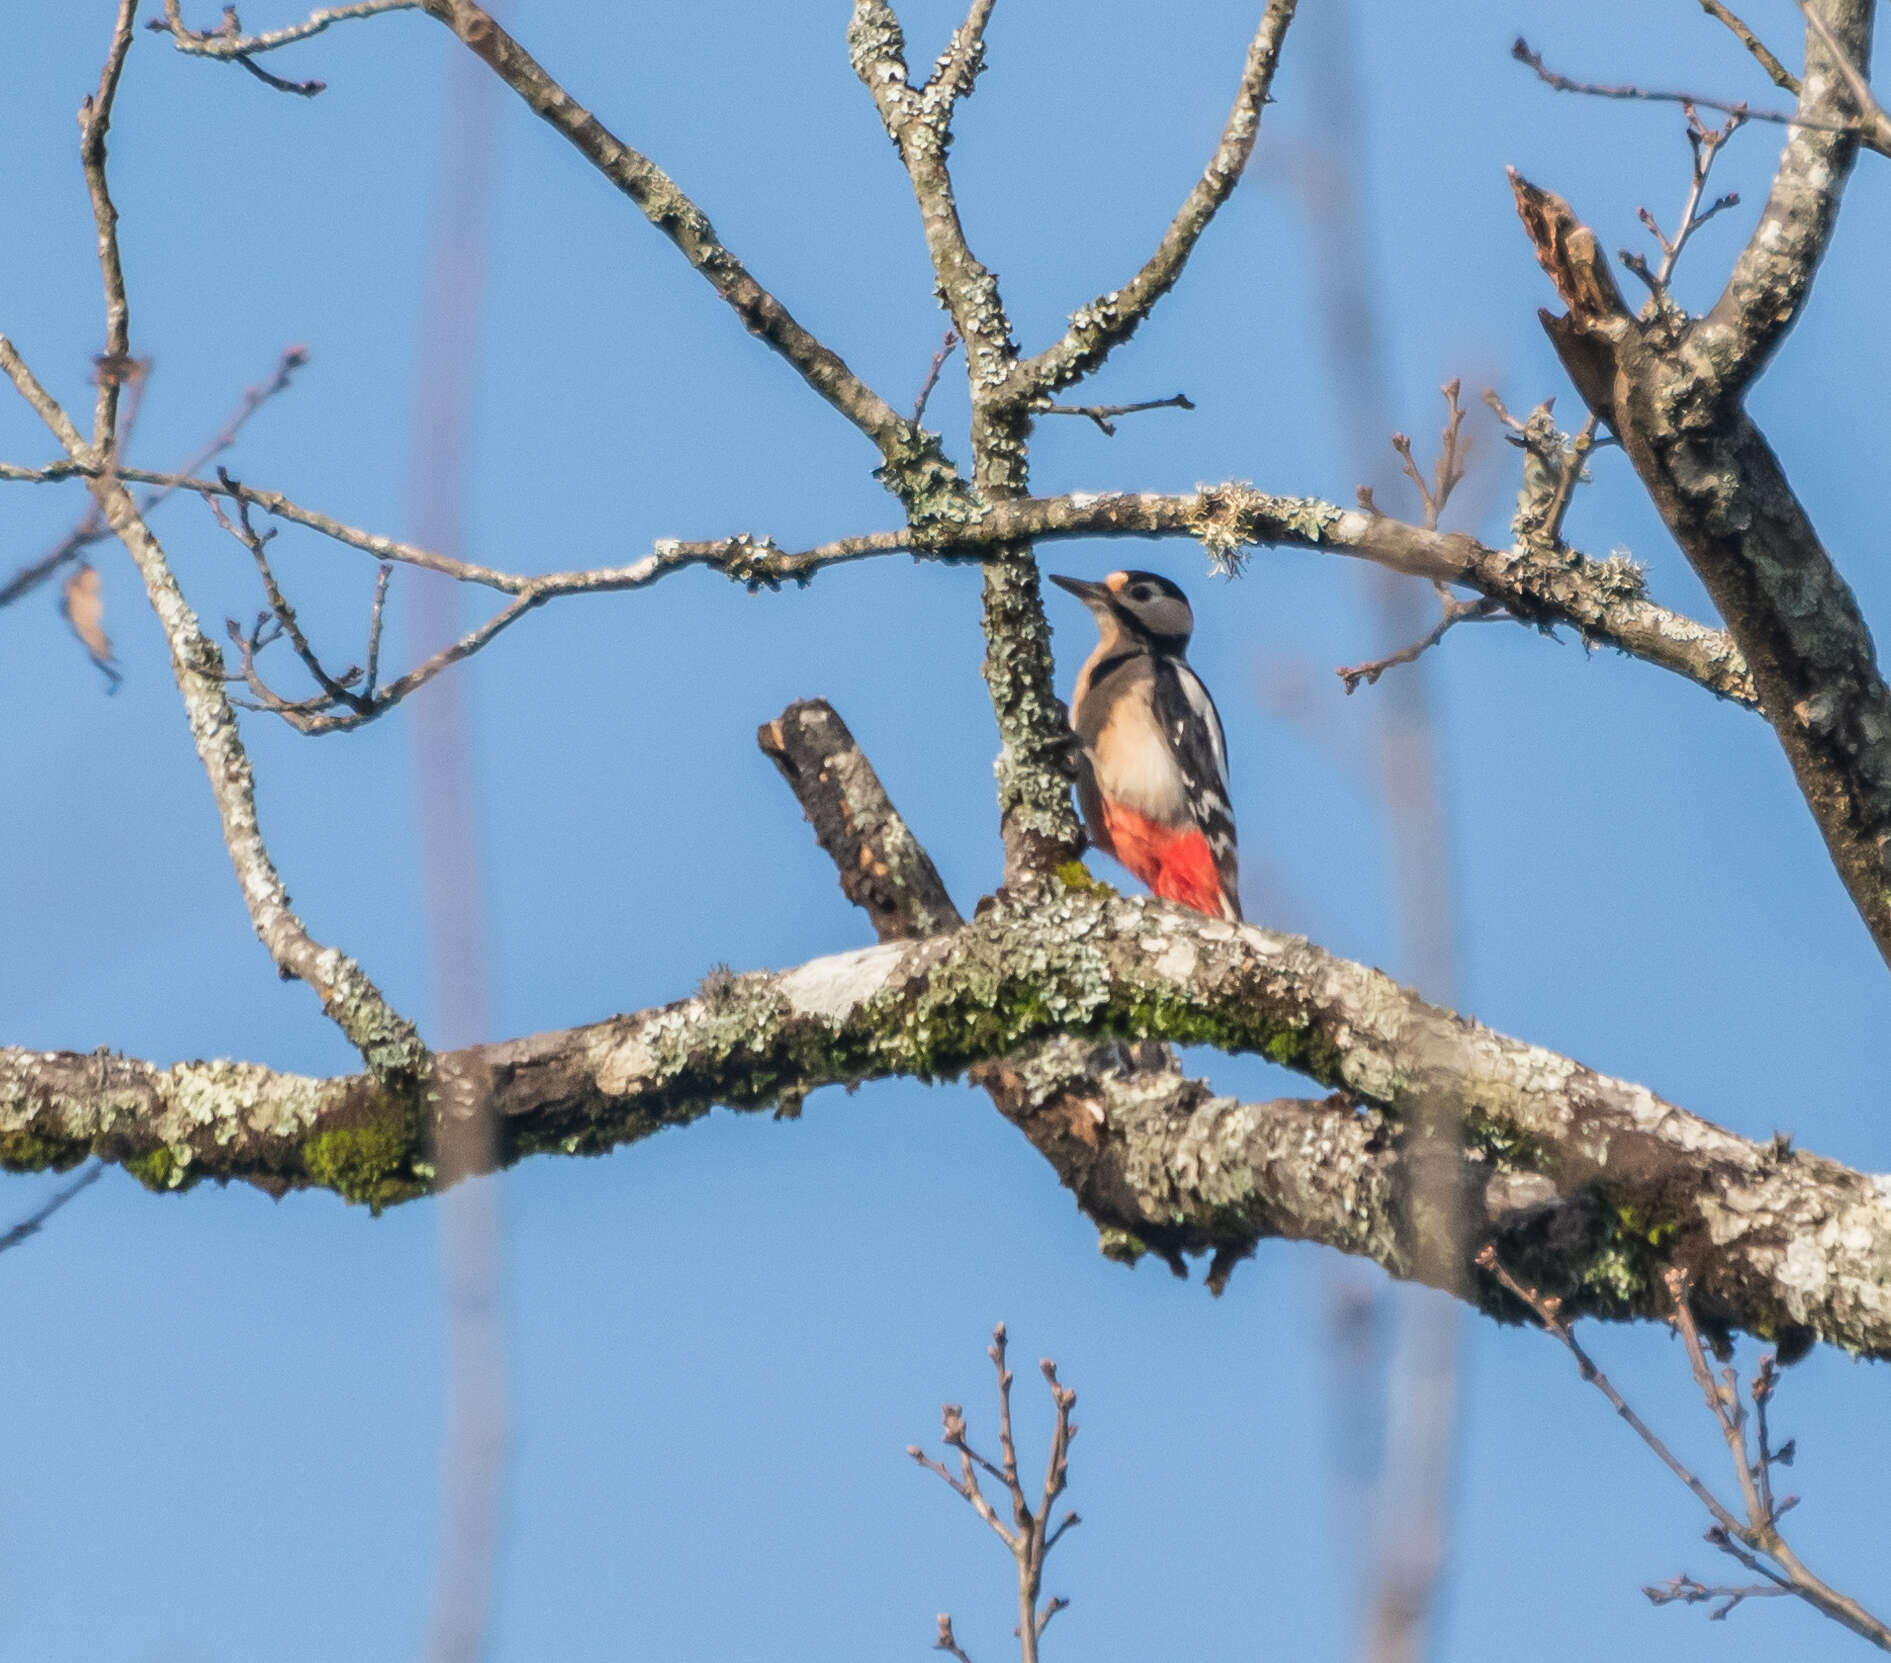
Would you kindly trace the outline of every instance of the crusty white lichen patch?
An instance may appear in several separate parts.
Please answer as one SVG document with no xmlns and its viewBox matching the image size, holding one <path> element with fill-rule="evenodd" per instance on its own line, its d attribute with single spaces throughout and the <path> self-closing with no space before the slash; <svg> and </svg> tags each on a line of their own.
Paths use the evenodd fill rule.
<svg viewBox="0 0 1891 1663">
<path fill-rule="evenodd" d="M 639 1030 L 613 1043 L 606 1044 L 594 1061 L 594 1074 L 599 1090 L 608 1096 L 626 1095 L 647 1083 L 657 1063 L 656 1055 Z"/>
<path fill-rule="evenodd" d="M 1167 943 L 1151 965 L 1154 974 L 1176 984 L 1187 986 L 1194 976 L 1199 962 L 1199 956 L 1193 944 L 1185 938 L 1178 938 Z"/>
<path fill-rule="evenodd" d="M 1796 1317 L 1803 1317 L 1812 1304 L 1824 1302 L 1827 1290 L 1829 1270 L 1825 1248 L 1809 1236 L 1796 1236 L 1788 1242 L 1785 1252 L 1774 1272 L 1774 1281 L 1786 1295 L 1788 1307 Z"/>
<path fill-rule="evenodd" d="M 909 943 L 890 943 L 853 952 L 814 959 L 780 977 L 777 988 L 794 1014 L 838 1022 L 849 1018 L 865 1001 L 882 991 L 910 950 Z"/>
</svg>

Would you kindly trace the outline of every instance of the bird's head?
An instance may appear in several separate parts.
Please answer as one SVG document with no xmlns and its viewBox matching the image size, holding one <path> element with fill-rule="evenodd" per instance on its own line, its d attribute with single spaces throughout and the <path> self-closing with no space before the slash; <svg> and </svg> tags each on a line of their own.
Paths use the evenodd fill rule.
<svg viewBox="0 0 1891 1663">
<path fill-rule="evenodd" d="M 1143 570 L 1116 571 L 1098 583 L 1052 574 L 1051 581 L 1083 601 L 1091 610 L 1105 639 L 1115 631 L 1156 650 L 1181 654 L 1193 630 L 1192 610 L 1182 590 L 1167 578 Z"/>
</svg>

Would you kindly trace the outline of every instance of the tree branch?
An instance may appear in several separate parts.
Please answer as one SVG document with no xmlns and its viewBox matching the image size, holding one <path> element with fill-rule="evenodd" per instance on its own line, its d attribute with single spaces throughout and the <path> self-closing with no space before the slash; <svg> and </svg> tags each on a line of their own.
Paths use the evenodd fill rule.
<svg viewBox="0 0 1891 1663">
<path fill-rule="evenodd" d="M 798 701 L 758 730 L 757 741 L 799 800 L 819 843 L 836 866 L 846 898 L 866 912 L 881 942 L 922 938 L 959 928 L 963 921 L 930 858 L 892 804 L 872 766 L 839 716 L 824 700 Z"/>
<path fill-rule="evenodd" d="M 117 471 L 118 411 L 106 388 L 130 367 L 128 316 L 114 212 L 107 187 L 105 135 L 135 16 L 134 0 L 122 0 L 99 92 L 81 108 L 81 156 L 95 212 L 106 300 L 107 337 L 93 443 L 88 446 L 66 412 L 39 382 L 6 338 L 0 335 L 0 366 L 76 467 L 87 475 L 87 486 L 102 517 L 132 557 L 168 643 L 173 672 L 252 925 L 281 972 L 308 984 L 386 1089 L 412 1094 L 424 1076 L 429 1056 L 414 1027 L 397 1013 L 351 959 L 314 941 L 294 912 L 257 825 L 253 775 L 225 686 L 224 664 L 182 594 L 164 552 Z"/>
<path fill-rule="evenodd" d="M 917 521 L 960 518 L 975 512 L 976 502 L 941 449 L 938 437 L 904 418 L 867 386 L 836 353 L 807 331 L 720 240 L 706 215 L 657 164 L 613 135 L 474 0 L 412 0 L 415 5 L 449 28 L 516 94 L 640 209 L 734 310 L 746 328 L 787 361 L 816 393 L 871 440 L 884 458 L 880 475 Z M 182 50 L 243 61 L 250 55 L 308 37 L 334 22 L 408 7 L 405 0 L 335 8 L 313 14 L 305 24 L 264 36 L 194 34 L 182 26 L 174 0 L 167 0 L 166 27 Z"/>
<path fill-rule="evenodd" d="M 966 348 L 975 490 L 983 506 L 1021 498 L 1028 490 L 1029 415 L 1010 390 L 1017 351 L 996 278 L 972 253 L 959 218 L 947 159 L 955 101 L 983 56 L 982 30 L 991 8 L 979 0 L 924 88 L 910 87 L 899 20 L 888 0 L 856 0 L 847 34 L 852 66 L 872 96 L 909 176 L 940 295 Z M 1008 883 L 1022 883 L 1074 857 L 1083 841 L 1071 804 L 1066 716 L 1053 688 L 1053 662 L 1033 551 L 1025 541 L 994 545 L 982 575 L 984 673 L 999 733 L 998 798 Z"/>
<path fill-rule="evenodd" d="M 1074 1511 L 1047 1535 L 1048 1514 L 1068 1483 L 1068 1448 L 1078 1429 L 1069 1418 L 1077 1395 L 1058 1380 L 1055 1363 L 1045 1358 L 1040 1365 L 1054 1403 L 1055 1421 L 1042 1497 L 1035 1510 L 1022 1484 L 1013 1429 L 1010 1392 L 1014 1379 L 1007 1366 L 1007 1330 L 1002 1322 L 996 1325 L 988 1354 L 996 1372 L 1002 1466 L 994 1464 L 970 1448 L 963 1409 L 954 1403 L 942 1406 L 942 1441 L 960 1455 L 961 1471 L 957 1478 L 940 1462 L 927 1456 L 919 1445 L 908 1446 L 907 1454 L 920 1466 L 936 1474 L 977 1513 L 1004 1542 L 1015 1563 L 1021 1663 L 1038 1663 L 1038 1642 L 1053 1616 L 1070 1602 L 1054 1597 L 1040 1610 L 1038 1600 L 1046 1557 L 1066 1528 L 1080 1521 Z M 978 1485 L 979 1467 L 1005 1487 L 1015 1523 L 1007 1529 Z M 964 1658 L 952 1633 L 950 1616 L 940 1613 L 937 1648 Z"/>
<path fill-rule="evenodd" d="M 39 1232 L 48 1221 L 100 1177 L 106 1169 L 102 1163 L 93 1161 L 82 1167 L 77 1177 L 63 1185 L 39 1208 L 0 1234 L 0 1253 L 13 1249 Z"/>
<path fill-rule="evenodd" d="M 148 515 L 187 480 L 196 469 L 231 447 L 246 421 L 271 398 L 288 388 L 294 373 L 308 362 L 307 350 L 295 345 L 284 350 L 269 381 L 246 388 L 240 406 L 222 428 L 186 461 L 176 475 L 163 476 L 166 483 L 146 493 L 138 502 L 139 513 Z M 18 571 L 0 589 L 0 608 L 12 604 L 80 555 L 84 549 L 111 537 L 95 504 L 49 553 Z M 41 482 L 78 476 L 69 460 L 45 470 L 23 469 L 0 463 L 0 480 Z M 129 415 L 120 441 L 129 441 Z M 119 478 L 132 477 L 120 468 Z M 160 476 L 139 475 L 143 480 Z"/>
<path fill-rule="evenodd" d="M 1775 85 L 1797 97 L 1800 91 L 1800 82 L 1758 38 L 1749 27 L 1720 0 L 1699 0 L 1703 11 L 1727 27 L 1748 51 Z"/>
<path fill-rule="evenodd" d="M 1856 157 L 1857 116 L 1842 63 L 1869 61 L 1875 0 L 1820 0 L 1828 32 L 1808 26 L 1805 72 L 1795 124 L 1789 132 L 1764 211 L 1721 296 L 1689 336 L 1686 355 L 1713 380 L 1713 389 L 1722 399 L 1735 400 L 1763 368 L 1799 315 L 1835 224 L 1842 193 Z"/>
<path fill-rule="evenodd" d="M 106 457 L 89 445 L 5 338 L 0 336 L 0 366 L 87 478 L 88 486 L 105 519 L 133 559 L 164 632 L 194 742 L 218 810 L 222 831 L 253 927 L 280 970 L 307 983 L 374 1072 L 412 1084 L 424 1071 L 426 1052 L 413 1026 L 395 1011 L 354 961 L 314 940 L 294 912 L 258 826 L 252 771 L 226 689 L 223 661 L 182 594 L 163 549 Z"/>
<path fill-rule="evenodd" d="M 424 11 L 450 28 L 503 82 L 639 208 L 734 310 L 746 329 L 786 360 L 813 390 L 872 441 L 883 457 L 882 477 L 917 521 L 960 518 L 974 512 L 977 504 L 939 448 L 939 440 L 899 414 L 860 379 L 838 355 L 805 329 L 720 240 L 706 215 L 657 164 L 613 135 L 474 0 L 421 0 Z"/>
<path fill-rule="evenodd" d="M 336 23 L 369 17 L 391 11 L 419 9 L 422 0 L 360 0 L 356 3 L 317 9 L 304 22 L 255 35 L 242 35 L 233 8 L 226 8 L 222 24 L 216 31 L 194 32 L 183 24 L 179 0 L 164 0 L 164 18 L 149 21 L 149 29 L 168 33 L 179 51 L 208 58 L 241 61 L 318 35 Z M 322 83 L 309 83 L 319 92 Z"/>
<path fill-rule="evenodd" d="M 1759 1427 L 1758 1456 L 1749 1449 L 1745 1434 L 1746 1412 L 1740 1401 L 1737 1374 L 1728 1366 L 1721 1381 L 1715 1380 L 1690 1302 L 1690 1279 L 1685 1269 L 1669 1268 L 1662 1277 L 1672 1300 L 1671 1321 L 1682 1338 L 1694 1377 L 1725 1441 L 1744 1502 L 1744 1520 L 1722 1502 L 1639 1415 L 1578 1343 L 1557 1300 L 1519 1282 L 1502 1264 L 1493 1248 L 1485 1247 L 1476 1262 L 1534 1314 L 1572 1354 L 1584 1379 L 1596 1387 L 1615 1411 L 1700 1502 L 1714 1521 L 1705 1538 L 1768 1582 L 1741 1588 L 1707 1588 L 1682 1575 L 1664 1587 L 1643 1588 L 1653 1604 L 1722 1598 L 1727 1602 L 1712 1614 L 1721 1620 L 1745 1598 L 1792 1594 L 1882 1649 L 1891 1650 L 1891 1627 L 1811 1573 L 1781 1534 L 1777 1520 L 1795 1498 L 1774 1506 L 1769 1468 L 1780 1457 L 1770 1448 L 1765 1409 L 1778 1377 L 1774 1356 L 1766 1355 L 1751 1387 Z"/>
<path fill-rule="evenodd" d="M 1634 83 L 1601 83 L 1575 79 L 1549 68 L 1539 53 L 1520 36 L 1513 42 L 1511 57 L 1530 68 L 1552 90 L 1617 101 L 1669 103 L 1716 111 L 1745 120 L 1797 127 L 1808 124 L 1833 134 L 1857 133 L 1857 123 L 1803 118 L 1800 112 L 1752 108 L 1746 101 L 1725 99 L 1694 91 L 1648 88 Z"/>
<path fill-rule="evenodd" d="M 1717 695 L 1754 708 L 1758 699 L 1748 669 L 1730 636 L 1643 599 L 1639 570 L 1620 557 L 1598 562 L 1569 550 L 1498 550 L 1462 534 L 1431 531 L 1369 511 L 1349 511 L 1319 499 L 1273 495 L 1235 481 L 1186 493 L 1075 493 L 994 503 L 976 522 L 921 532 L 905 529 L 867 533 L 792 552 L 749 534 L 703 541 L 659 540 L 648 555 L 623 565 L 528 575 L 459 560 L 354 528 L 268 490 L 245 484 L 121 468 L 118 477 L 237 499 L 383 561 L 420 567 L 539 605 L 569 595 L 639 589 L 688 567 L 707 566 L 752 589 L 805 582 L 830 565 L 893 554 L 986 557 L 1008 541 L 1184 536 L 1202 541 L 1218 562 L 1234 563 L 1245 546 L 1294 547 L 1358 558 L 1409 575 L 1470 587 L 1517 619 L 1543 629 L 1567 624 L 1589 643 L 1610 646 L 1692 680 Z M 87 476 L 87 464 L 66 462 L 35 470 L 0 463 L 0 478 L 40 482 Z M 433 664 L 389 687 L 410 691 L 443 666 Z"/>
<path fill-rule="evenodd" d="M 953 108 L 984 60 L 983 28 L 992 5 L 978 2 L 926 85 L 916 89 L 909 83 L 903 32 L 893 8 L 883 0 L 856 0 L 846 34 L 853 69 L 871 95 L 908 173 L 940 294 L 965 345 L 968 372 L 976 388 L 1003 385 L 1017 354 L 995 276 L 971 252 L 957 208 L 947 156 Z"/>
<path fill-rule="evenodd" d="M 1098 368 L 1116 346 L 1127 340 L 1181 275 L 1197 241 L 1232 192 L 1250 159 L 1285 36 L 1296 11 L 1296 0 L 1270 0 L 1247 53 L 1237 93 L 1213 157 L 1173 219 L 1151 257 L 1126 285 L 1099 296 L 1072 314 L 1066 334 L 1052 346 L 1017 365 L 1009 378 L 1009 397 L 1023 403 L 1073 384 Z"/>
<path fill-rule="evenodd" d="M 1241 550 L 1250 546 L 1294 547 L 1355 557 L 1409 575 L 1473 588 L 1520 620 L 1543 627 L 1567 623 L 1590 641 L 1612 646 L 1685 677 L 1723 697 L 1752 706 L 1757 697 L 1747 668 L 1730 637 L 1645 600 L 1638 568 L 1620 557 L 1598 562 L 1570 552 L 1493 549 L 1464 534 L 1429 531 L 1368 510 L 1345 510 L 1319 499 L 1272 495 L 1232 481 L 1189 493 L 1082 493 L 996 505 L 967 540 L 1016 532 L 1041 540 L 1064 536 L 1095 538 L 1189 535 L 1201 541 L 1216 563 L 1238 564 Z"/>
<path fill-rule="evenodd" d="M 1831 26 L 1808 0 L 1796 0 L 1811 32 L 1831 55 L 1857 106 L 1860 142 L 1881 154 L 1891 155 L 1891 118 L 1873 94 L 1860 59 L 1853 56 L 1835 36 Z"/>
<path fill-rule="evenodd" d="M 1273 932 L 1203 918 L 1175 907 L 1058 885 L 995 902 L 957 932 L 822 958 L 792 970 L 715 977 L 693 998 L 588 1026 L 439 1055 L 437 1070 L 493 1094 L 501 1165 L 537 1152 L 594 1153 L 700 1117 L 714 1103 L 768 1108 L 817 1088 L 898 1074 L 934 1080 L 1001 1057 L 1026 1130 L 1093 1217 L 1110 1220 L 1112 1251 L 1237 1255 L 1268 1235 L 1323 1241 L 1409 1276 L 1427 1262 L 1404 1203 L 1411 1165 L 1424 1161 L 1401 1117 L 1429 1094 L 1463 1129 L 1457 1162 L 1471 1248 L 1493 1239 L 1509 1262 L 1563 1298 L 1571 1316 L 1665 1319 L 1664 1262 L 1691 1270 L 1701 1320 L 1802 1344 L 1809 1336 L 1891 1358 L 1891 1205 L 1875 1179 L 1820 1158 L 1736 1137 L 1630 1084 L 1429 1005 L 1378 972 Z M 149 1064 L 111 1057 L 0 1050 L 0 1165 L 32 1169 L 72 1165 L 94 1151 L 167 1188 L 201 1177 L 240 1178 L 270 1189 L 319 1185 L 379 1205 L 432 1189 L 430 1128 L 413 1095 L 362 1076 L 314 1080 L 240 1063 Z M 1099 1038 L 1179 1040 L 1268 1055 L 1334 1091 L 1323 1103 L 1242 1104 L 1162 1077 L 1091 1096 L 1014 1059 L 1025 1046 L 1060 1035 L 1068 1045 Z M 1457 1290 L 1489 1309 L 1510 1310 L 1492 1284 L 1455 1267 Z"/>
<path fill-rule="evenodd" d="M 120 387 L 132 366 L 129 343 L 129 308 L 116 231 L 117 215 L 107 181 L 107 141 L 116 94 L 133 36 L 137 0 L 119 0 L 111 41 L 96 93 L 85 98 L 79 116 L 82 168 L 94 216 L 106 314 L 106 338 L 97 376 L 93 446 L 108 465 L 115 459 L 118 438 L 117 417 Z"/>
<path fill-rule="evenodd" d="M 1501 616 L 1496 603 L 1484 597 L 1474 601 L 1455 598 L 1447 591 L 1440 591 L 1440 619 L 1426 634 L 1404 647 L 1378 659 L 1335 669 L 1349 696 L 1362 684 L 1374 686 L 1386 671 L 1397 666 L 1414 662 L 1436 645 L 1458 624 L 1469 621 L 1493 621 Z"/>
<path fill-rule="evenodd" d="M 954 102 L 972 94 L 977 78 L 984 68 L 984 32 L 994 8 L 995 0 L 972 0 L 966 18 L 954 33 L 946 50 L 935 63 L 933 72 L 922 91 L 923 95 L 947 97 Z"/>
<path fill-rule="evenodd" d="M 1170 397 L 1133 402 L 1128 404 L 1071 406 L 1053 403 L 1048 398 L 1033 401 L 1032 413 L 1083 417 L 1091 420 L 1106 437 L 1114 437 L 1116 430 L 1113 418 L 1163 408 L 1195 409 L 1194 403 L 1184 394 L 1179 393 Z"/>
<path fill-rule="evenodd" d="M 1640 320 L 1625 307 L 1594 236 L 1562 199 L 1512 174 L 1519 210 L 1542 264 L 1570 311 L 1542 316 L 1553 345 L 1592 411 L 1611 424 L 1656 507 L 1709 592 L 1747 662 L 1760 700 L 1854 905 L 1886 960 L 1891 963 L 1891 693 L 1878 671 L 1873 644 L 1850 588 L 1832 562 L 1764 437 L 1739 404 L 1741 366 L 1751 358 L 1745 348 L 1728 362 L 1724 345 L 1697 345 L 1712 319 L 1690 330 L 1667 313 Z M 1811 266 L 1789 283 L 1777 261 L 1750 248 L 1741 261 L 1762 268 L 1754 289 L 1737 274 L 1728 292 L 1804 295 Z M 1777 182 L 1769 217 L 1804 194 Z M 1824 175 L 1828 229 L 1843 172 Z M 1795 243 L 1803 260 L 1815 260 L 1820 241 L 1802 236 Z M 1781 178 L 1794 171 L 1798 134 L 1789 144 Z"/>
</svg>

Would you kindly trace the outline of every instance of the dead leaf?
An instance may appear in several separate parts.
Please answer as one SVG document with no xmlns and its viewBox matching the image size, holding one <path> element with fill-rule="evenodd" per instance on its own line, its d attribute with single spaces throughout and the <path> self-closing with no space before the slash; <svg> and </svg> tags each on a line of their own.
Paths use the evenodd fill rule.
<svg viewBox="0 0 1891 1663">
<path fill-rule="evenodd" d="M 71 628 L 97 665 L 108 677 L 114 690 L 122 678 L 115 664 L 112 646 L 103 628 L 104 605 L 102 580 L 96 568 L 88 563 L 80 563 L 63 584 L 62 610 Z"/>
</svg>

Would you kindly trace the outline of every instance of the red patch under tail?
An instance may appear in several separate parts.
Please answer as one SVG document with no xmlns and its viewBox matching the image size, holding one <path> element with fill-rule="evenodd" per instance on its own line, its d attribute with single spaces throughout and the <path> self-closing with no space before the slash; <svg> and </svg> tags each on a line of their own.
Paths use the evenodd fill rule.
<svg viewBox="0 0 1891 1663">
<path fill-rule="evenodd" d="M 1175 901 L 1213 917 L 1239 917 L 1238 907 L 1225 900 L 1220 874 L 1208 837 L 1194 826 L 1180 829 L 1164 826 L 1106 798 L 1102 804 L 1106 832 L 1116 857 L 1158 897 Z"/>
</svg>

